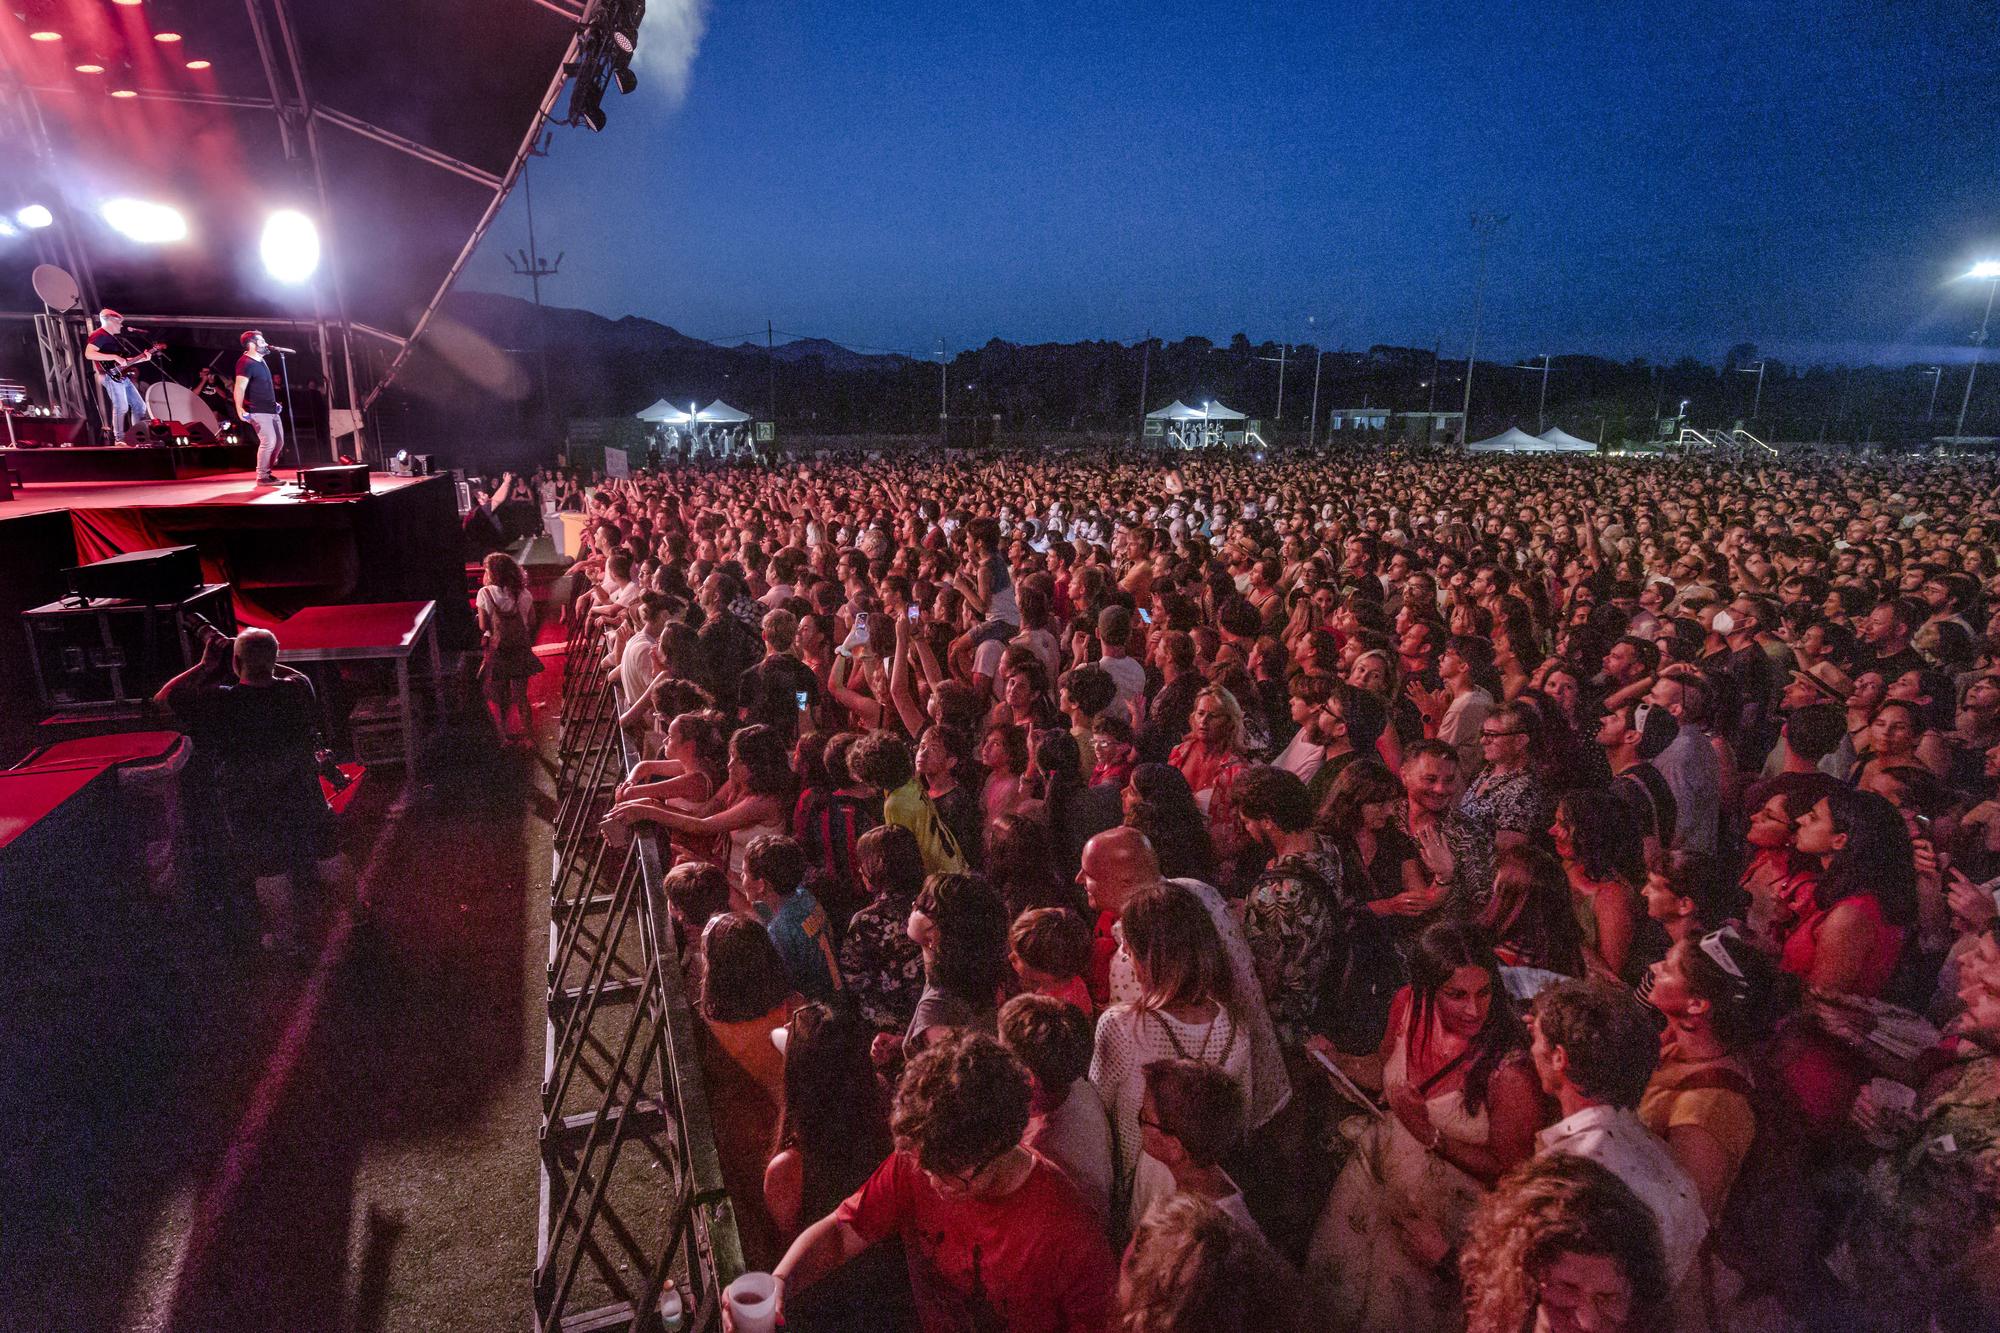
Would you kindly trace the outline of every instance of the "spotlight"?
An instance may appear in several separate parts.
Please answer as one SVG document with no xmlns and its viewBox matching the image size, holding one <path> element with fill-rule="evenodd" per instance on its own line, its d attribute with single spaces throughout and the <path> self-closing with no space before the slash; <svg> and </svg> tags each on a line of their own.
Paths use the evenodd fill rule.
<svg viewBox="0 0 2000 1333">
<path fill-rule="evenodd" d="M 644 0 L 633 0 L 622 12 L 612 25 L 611 40 L 618 51 L 628 58 L 635 50 L 645 10 Z"/>
<path fill-rule="evenodd" d="M 636 74 L 626 65 L 618 65 L 613 67 L 612 76 L 615 84 L 621 94 L 630 94 L 636 88 L 638 81 Z"/>
<path fill-rule="evenodd" d="M 158 244 L 178 241 L 186 238 L 188 231 L 186 220 L 178 210 L 163 204 L 127 198 L 108 200 L 100 209 L 104 220 L 115 230 L 130 240 L 144 244 Z"/>
<path fill-rule="evenodd" d="M 54 220 L 51 210 L 44 205 L 38 204 L 30 204 L 19 209 L 14 215 L 15 219 L 21 226 L 32 229 L 38 229 L 50 226 Z"/>
<path fill-rule="evenodd" d="M 185 67 L 189 70 L 194 71 L 208 70 L 211 66 L 211 61 L 204 59 L 195 59 L 187 62 Z"/>
<path fill-rule="evenodd" d="M 111 97 L 117 99 L 132 99 L 137 97 L 136 91 L 131 89 L 115 89 L 110 94 Z"/>
<path fill-rule="evenodd" d="M 577 75 L 569 103 L 569 119 L 572 124 L 584 124 L 594 132 L 602 132 L 606 122 L 606 116 L 600 105 L 604 87 L 600 74 L 592 70 L 586 70 Z"/>
<path fill-rule="evenodd" d="M 320 244 L 315 224 L 305 213 L 287 209 L 272 213 L 267 220 L 261 238 L 260 251 L 266 270 L 279 281 L 293 285 L 307 280 L 315 271 L 320 257 Z"/>
<path fill-rule="evenodd" d="M 75 66 L 75 72 L 87 75 L 103 74 L 105 68 L 103 65 L 94 63 L 82 63 Z"/>
<path fill-rule="evenodd" d="M 61 33 L 51 30 L 37 30 L 29 34 L 30 40 L 43 43 L 53 43 L 61 40 Z"/>
<path fill-rule="evenodd" d="M 142 0 L 114 0 L 114 3 L 128 7 L 135 7 L 142 3 Z"/>
<path fill-rule="evenodd" d="M 162 43 L 177 43 L 183 40 L 181 33 L 168 31 L 154 34 L 154 41 Z"/>
</svg>

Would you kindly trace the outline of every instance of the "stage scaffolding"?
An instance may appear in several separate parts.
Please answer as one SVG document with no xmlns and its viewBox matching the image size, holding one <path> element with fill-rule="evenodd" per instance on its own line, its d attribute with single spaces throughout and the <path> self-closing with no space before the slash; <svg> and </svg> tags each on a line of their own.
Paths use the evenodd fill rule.
<svg viewBox="0 0 2000 1333">
<path fill-rule="evenodd" d="M 643 830 L 625 847 L 612 847 L 597 829 L 615 788 L 640 756 L 617 722 L 623 701 L 595 667 L 596 642 L 588 627 L 580 624 L 569 640 L 562 690 L 557 813 L 551 887 L 547 1038 L 539 1146 L 540 1200 L 533 1300 L 537 1333 L 566 1330 L 720 1330 L 721 1291 L 744 1267 L 731 1205 L 724 1189 L 695 1042 L 697 1022 L 683 990 L 681 966 L 662 886 L 666 866 L 657 837 Z M 662 1317 L 663 1298 L 669 1311 L 678 1303 L 683 1323 L 672 1324 Z"/>
</svg>

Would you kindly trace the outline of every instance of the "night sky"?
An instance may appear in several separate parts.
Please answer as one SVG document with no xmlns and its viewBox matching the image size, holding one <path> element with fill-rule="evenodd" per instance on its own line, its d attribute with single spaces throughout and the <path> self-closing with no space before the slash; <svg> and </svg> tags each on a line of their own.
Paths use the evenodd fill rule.
<svg viewBox="0 0 2000 1333">
<path fill-rule="evenodd" d="M 543 250 L 568 252 L 549 302 L 654 318 L 701 337 L 781 330 L 913 353 L 1008 341 L 1232 335 L 1340 346 L 1466 344 L 1476 258 L 1467 216 L 1476 208 L 1511 215 L 1494 242 L 1481 353 L 1529 357 L 1543 350 L 1713 359 L 1739 340 L 1796 360 L 1934 361 L 1967 355 L 1984 285 L 1950 281 L 1980 254 L 2000 254 L 2000 20 L 1989 3 L 1719 3 L 1712 0 L 1443 4 L 998 4 L 747 0 L 709 6 L 678 105 L 661 71 L 685 56 L 676 0 L 653 0 L 640 92 L 607 99 L 607 131 L 561 130 L 535 181 Z M 467 275 L 468 286 L 527 295 L 502 256 L 526 241 L 519 190 Z"/>
</svg>

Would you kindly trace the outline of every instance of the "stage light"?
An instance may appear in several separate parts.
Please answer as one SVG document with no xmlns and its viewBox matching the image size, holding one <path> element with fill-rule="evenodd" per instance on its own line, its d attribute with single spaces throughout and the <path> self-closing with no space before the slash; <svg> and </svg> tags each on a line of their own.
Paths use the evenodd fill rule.
<svg viewBox="0 0 2000 1333">
<path fill-rule="evenodd" d="M 2000 279 L 2000 260 L 1984 260 L 1975 263 L 1971 269 L 1965 276 L 1977 280 L 1987 280 Z"/>
<path fill-rule="evenodd" d="M 195 71 L 208 70 L 211 66 L 211 61 L 204 59 L 189 60 L 186 64 L 186 68 Z"/>
<path fill-rule="evenodd" d="M 82 63 L 75 66 L 75 72 L 87 75 L 103 74 L 105 68 L 103 65 L 94 63 Z"/>
<path fill-rule="evenodd" d="M 295 210 L 280 210 L 269 215 L 262 234 L 260 252 L 267 271 L 279 281 L 294 284 L 307 280 L 316 271 L 320 256 L 320 244 L 315 224 L 308 216 Z"/>
<path fill-rule="evenodd" d="M 101 215 L 110 226 L 129 239 L 144 244 L 160 244 L 184 240 L 188 233 L 187 221 L 179 211 L 167 205 L 127 198 L 108 200 L 101 208 Z"/>
<path fill-rule="evenodd" d="M 142 0 L 114 0 L 114 3 L 128 7 L 135 7 L 142 3 Z"/>
<path fill-rule="evenodd" d="M 30 204 L 19 209 L 14 215 L 15 219 L 21 226 L 32 229 L 38 229 L 51 226 L 54 220 L 51 210 L 40 204 Z"/>
<path fill-rule="evenodd" d="M 181 33 L 168 31 L 154 34 L 154 41 L 162 43 L 177 43 L 183 40 Z"/>
<path fill-rule="evenodd" d="M 638 81 L 636 74 L 627 66 L 619 65 L 613 68 L 612 75 L 615 84 L 621 94 L 630 94 L 636 88 Z"/>
<path fill-rule="evenodd" d="M 137 97 L 136 91 L 129 89 L 115 89 L 110 94 L 111 97 L 117 99 L 132 99 Z"/>
<path fill-rule="evenodd" d="M 45 43 L 53 43 L 61 40 L 61 33 L 51 30 L 37 30 L 29 34 L 30 40 Z"/>
</svg>

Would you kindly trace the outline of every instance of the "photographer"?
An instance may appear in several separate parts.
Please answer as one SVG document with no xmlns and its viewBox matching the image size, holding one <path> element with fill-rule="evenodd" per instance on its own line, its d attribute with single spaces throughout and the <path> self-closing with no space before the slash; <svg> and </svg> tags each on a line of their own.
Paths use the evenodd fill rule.
<svg viewBox="0 0 2000 1333">
<path fill-rule="evenodd" d="M 277 663 L 278 641 L 268 629 L 246 629 L 232 639 L 203 624 L 201 661 L 163 685 L 153 700 L 186 725 L 198 751 L 205 751 L 215 771 L 219 811 L 236 866 L 253 876 L 263 920 L 261 942 L 267 950 L 297 951 L 302 945 L 299 922 L 303 885 L 324 875 L 337 880 L 343 873 L 330 812 L 319 783 L 318 707 L 313 687 L 305 675 Z"/>
</svg>

